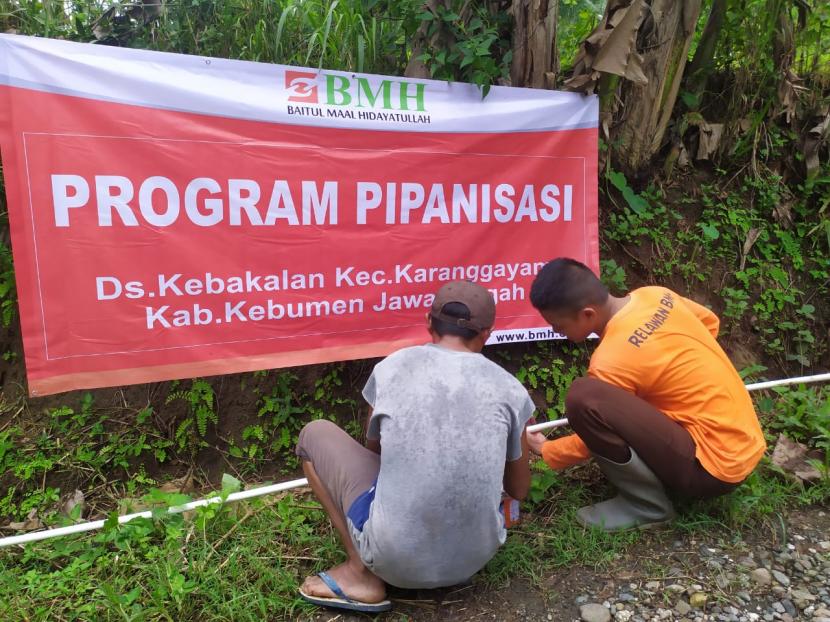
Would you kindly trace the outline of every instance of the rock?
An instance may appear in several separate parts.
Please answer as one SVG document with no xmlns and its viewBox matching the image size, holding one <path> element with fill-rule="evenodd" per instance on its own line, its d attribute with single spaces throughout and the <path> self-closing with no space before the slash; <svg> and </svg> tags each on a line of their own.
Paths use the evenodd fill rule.
<svg viewBox="0 0 830 622">
<path fill-rule="evenodd" d="M 681 593 L 685 591 L 687 589 L 683 586 L 677 583 L 666 586 L 666 591 Z"/>
<path fill-rule="evenodd" d="M 757 568 L 753 570 L 750 576 L 757 584 L 762 586 L 769 585 L 772 580 L 772 576 L 770 572 L 765 568 Z"/>
<path fill-rule="evenodd" d="M 675 607 L 675 611 L 681 616 L 685 616 L 692 611 L 692 607 L 686 601 L 681 599 L 677 603 Z"/>
<path fill-rule="evenodd" d="M 780 602 L 774 602 L 772 605 L 772 609 L 777 612 L 779 613 L 783 613 L 786 611 L 782 603 Z"/>
<path fill-rule="evenodd" d="M 790 581 L 789 577 L 782 572 L 776 570 L 772 570 L 772 575 L 775 579 L 778 582 L 785 587 L 790 585 Z"/>
<path fill-rule="evenodd" d="M 789 599 L 785 599 L 781 601 L 781 602 L 787 614 L 794 617 L 798 613 L 795 607 Z"/>
<path fill-rule="evenodd" d="M 580 606 L 580 618 L 585 622 L 610 622 L 611 616 L 610 612 L 607 608 L 600 604 L 591 603 Z"/>
<path fill-rule="evenodd" d="M 690 596 L 690 605 L 694 608 L 700 608 L 704 607 L 707 601 L 707 595 L 702 592 L 696 592 Z"/>
<path fill-rule="evenodd" d="M 650 581 L 645 584 L 645 589 L 652 591 L 657 591 L 660 587 L 660 582 L 656 581 Z"/>
<path fill-rule="evenodd" d="M 614 618 L 617 622 L 629 622 L 633 615 L 632 611 L 624 610 L 620 610 L 615 613 Z"/>
<path fill-rule="evenodd" d="M 580 595 L 582 596 L 577 597 L 575 601 L 577 605 L 581 605 L 587 603 L 589 599 L 590 599 L 588 595 Z"/>
<path fill-rule="evenodd" d="M 792 591 L 790 595 L 796 606 L 802 609 L 806 608 L 810 602 L 814 601 L 818 598 L 812 594 L 808 591 L 803 589 L 797 589 Z"/>
</svg>

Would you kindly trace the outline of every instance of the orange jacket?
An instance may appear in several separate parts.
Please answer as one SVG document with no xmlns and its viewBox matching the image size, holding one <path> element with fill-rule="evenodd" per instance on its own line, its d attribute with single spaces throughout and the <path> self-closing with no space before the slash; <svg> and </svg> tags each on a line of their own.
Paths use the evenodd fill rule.
<svg viewBox="0 0 830 622">
<path fill-rule="evenodd" d="M 740 482 L 751 472 L 766 449 L 766 443 L 750 398 L 743 382 L 729 359 L 717 342 L 719 320 L 710 310 L 663 287 L 645 287 L 630 292 L 631 300 L 609 320 L 597 348 L 591 358 L 588 375 L 622 388 L 636 395 L 680 424 L 690 433 L 697 447 L 696 456 L 706 471 L 724 482 Z M 541 457 L 555 470 L 588 459 L 590 452 L 578 436 L 572 435 L 546 442 Z"/>
</svg>

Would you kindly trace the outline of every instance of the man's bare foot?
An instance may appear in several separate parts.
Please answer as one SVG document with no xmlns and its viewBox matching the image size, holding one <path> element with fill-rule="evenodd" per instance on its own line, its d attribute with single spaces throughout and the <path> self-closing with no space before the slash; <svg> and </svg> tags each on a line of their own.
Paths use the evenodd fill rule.
<svg viewBox="0 0 830 622">
<path fill-rule="evenodd" d="M 359 562 L 348 561 L 327 571 L 340 587 L 344 594 L 353 600 L 366 603 L 376 603 L 384 600 L 386 596 L 385 583 Z M 328 598 L 337 598 L 318 576 L 311 576 L 306 578 L 301 588 L 304 593 L 313 596 Z"/>
</svg>

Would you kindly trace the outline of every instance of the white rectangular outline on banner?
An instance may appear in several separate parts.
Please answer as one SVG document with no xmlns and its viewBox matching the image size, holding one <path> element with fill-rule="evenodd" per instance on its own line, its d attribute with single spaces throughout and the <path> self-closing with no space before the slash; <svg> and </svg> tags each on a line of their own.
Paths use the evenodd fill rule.
<svg viewBox="0 0 830 622">
<path fill-rule="evenodd" d="M 54 357 L 49 355 L 45 316 L 45 305 L 42 292 L 37 241 L 29 166 L 27 136 L 55 136 L 115 140 L 135 140 L 139 141 L 219 144 L 252 147 L 275 147 L 283 149 L 323 149 L 316 145 L 291 145 L 264 141 L 221 141 L 154 137 L 150 138 L 138 137 L 67 133 L 37 132 L 22 132 L 27 184 L 35 261 L 42 326 L 42 336 L 47 362 L 75 358 L 87 358 L 207 347 L 302 337 L 343 334 L 412 327 L 419 324 L 348 330 L 326 333 L 319 332 L 216 342 L 100 353 L 76 354 Z M 411 154 L 409 153 L 444 155 L 466 155 L 482 157 L 505 157 L 562 160 L 581 160 L 583 176 L 582 210 L 583 214 L 582 232 L 587 231 L 586 194 L 586 156 L 552 156 L 527 154 L 431 151 L 426 151 L 419 149 L 368 149 L 345 147 L 331 147 L 326 150 L 378 152 Z M 585 254 L 589 252 L 587 236 L 584 236 Z M 531 317 L 529 315 L 501 316 L 505 318 L 522 317 Z M 508 330 L 535 330 L 531 329 L 505 329 Z"/>
</svg>

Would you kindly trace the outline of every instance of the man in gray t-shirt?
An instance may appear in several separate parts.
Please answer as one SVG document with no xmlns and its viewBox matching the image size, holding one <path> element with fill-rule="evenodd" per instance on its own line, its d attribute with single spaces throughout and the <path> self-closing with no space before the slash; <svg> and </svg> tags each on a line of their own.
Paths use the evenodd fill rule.
<svg viewBox="0 0 830 622">
<path fill-rule="evenodd" d="M 529 485 L 528 451 L 524 429 L 535 408 L 526 390 L 514 377 L 480 353 L 495 321 L 495 304 L 487 289 L 467 281 L 447 283 L 438 293 L 427 321 L 432 343 L 400 350 L 377 364 L 362 393 L 372 409 L 367 428 L 367 447 L 363 447 L 329 421 L 310 422 L 303 430 L 296 448 L 311 486 L 328 513 L 346 548 L 348 561 L 325 573 L 307 578 L 300 591 L 302 597 L 317 604 L 367 611 L 389 609 L 384 582 L 403 588 L 430 588 L 461 583 L 483 567 L 507 536 L 499 506 L 503 489 L 514 499 L 525 498 Z"/>
</svg>

